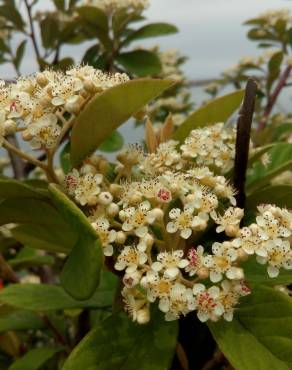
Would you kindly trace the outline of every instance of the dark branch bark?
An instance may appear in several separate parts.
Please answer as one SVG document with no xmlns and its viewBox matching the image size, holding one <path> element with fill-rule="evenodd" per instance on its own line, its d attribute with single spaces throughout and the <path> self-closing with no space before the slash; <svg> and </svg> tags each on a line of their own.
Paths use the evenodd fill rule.
<svg viewBox="0 0 292 370">
<path fill-rule="evenodd" d="M 248 158 L 250 141 L 250 137 L 252 121 L 254 110 L 257 88 L 257 84 L 253 79 L 249 79 L 246 87 L 245 94 L 242 106 L 239 115 L 237 125 L 236 151 L 235 155 L 234 172 L 234 186 L 237 191 L 236 198 L 238 207 L 244 208 L 246 195 L 245 194 L 245 188 L 246 174 L 248 162 Z"/>
<path fill-rule="evenodd" d="M 11 164 L 13 171 L 15 180 L 16 179 L 20 179 L 25 178 L 24 163 L 22 159 L 16 155 L 8 151 L 8 154 L 10 158 Z M 10 135 L 6 137 L 6 138 L 9 143 L 18 148 L 19 148 L 19 146 L 16 138 L 14 135 Z"/>
</svg>

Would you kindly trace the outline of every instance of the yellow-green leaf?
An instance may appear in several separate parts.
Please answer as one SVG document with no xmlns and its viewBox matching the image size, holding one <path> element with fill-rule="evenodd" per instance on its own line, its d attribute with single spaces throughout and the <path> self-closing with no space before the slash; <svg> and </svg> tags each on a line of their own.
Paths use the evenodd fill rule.
<svg viewBox="0 0 292 370">
<path fill-rule="evenodd" d="M 173 85 L 173 81 L 168 80 L 150 79 L 136 79 L 114 87 L 94 97 L 85 107 L 78 117 L 72 131 L 71 144 L 71 162 L 73 167 L 79 165 L 83 159 L 95 151 L 102 142 L 115 130 L 123 123 L 140 110 L 150 101 L 159 95 L 166 89 Z"/>
</svg>

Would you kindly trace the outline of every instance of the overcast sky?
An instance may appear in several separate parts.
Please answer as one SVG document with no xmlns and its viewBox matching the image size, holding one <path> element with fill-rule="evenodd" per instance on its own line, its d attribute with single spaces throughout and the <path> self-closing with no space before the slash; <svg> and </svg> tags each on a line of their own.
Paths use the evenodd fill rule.
<svg viewBox="0 0 292 370">
<path fill-rule="evenodd" d="M 268 9 L 287 8 L 292 9 L 292 2 L 288 0 L 151 0 L 151 5 L 147 12 L 148 21 L 164 21 L 174 23 L 180 30 L 179 34 L 142 42 L 150 46 L 157 43 L 161 44 L 163 48 L 176 48 L 189 58 L 185 68 L 187 74 L 190 79 L 215 77 L 225 68 L 236 62 L 241 56 L 254 54 L 258 53 L 254 44 L 245 38 L 246 28 L 241 24 L 246 20 Z M 22 69 L 24 73 L 31 73 L 35 71 L 36 67 L 33 60 L 33 53 L 30 47 L 27 53 Z M 75 48 L 66 47 L 64 51 L 66 55 L 73 54 L 75 59 L 82 58 L 84 46 Z M 0 78 L 13 78 L 13 71 L 6 66 L 0 66 Z M 51 4 L 52 0 L 39 0 L 40 8 L 45 9 Z"/>
</svg>

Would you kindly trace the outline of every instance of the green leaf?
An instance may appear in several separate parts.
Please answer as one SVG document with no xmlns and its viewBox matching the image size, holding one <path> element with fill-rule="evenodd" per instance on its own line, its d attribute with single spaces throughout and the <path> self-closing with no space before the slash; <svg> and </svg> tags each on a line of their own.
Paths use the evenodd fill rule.
<svg viewBox="0 0 292 370">
<path fill-rule="evenodd" d="M 286 208 L 291 208 L 292 204 L 292 185 L 272 185 L 274 186 L 269 186 L 263 189 L 262 188 L 252 193 L 247 197 L 246 204 L 246 208 L 249 210 L 255 210 L 258 205 L 267 203 L 271 204 L 275 204 L 279 207 Z"/>
<path fill-rule="evenodd" d="M 0 302 L 23 310 L 40 311 L 46 311 L 70 309 L 81 308 L 102 308 L 111 306 L 113 302 L 114 291 L 116 284 L 116 278 L 107 275 L 111 273 L 102 273 L 101 282 L 99 287 L 94 294 L 89 300 L 81 301 L 76 300 L 66 293 L 62 287 L 58 286 L 43 284 L 14 284 L 6 287 L 0 291 Z"/>
<path fill-rule="evenodd" d="M 84 55 L 82 60 L 84 64 L 87 64 L 92 66 L 96 68 L 96 66 L 98 59 L 100 55 L 100 48 L 99 44 L 96 44 L 87 49 L 87 50 Z"/>
<path fill-rule="evenodd" d="M 133 22 L 144 20 L 144 17 L 139 14 L 140 13 L 135 11 L 129 13 L 128 9 L 121 8 L 123 9 L 116 10 L 113 15 L 112 20 L 112 25 L 113 31 L 115 36 L 119 37 L 119 33 L 123 32 L 127 26 L 129 24 Z"/>
<path fill-rule="evenodd" d="M 18 359 L 10 366 L 8 370 L 37 370 L 41 368 L 47 361 L 59 352 L 62 351 L 62 348 L 35 348 L 26 353 L 24 356 Z"/>
<path fill-rule="evenodd" d="M 66 10 L 65 1 L 66 0 L 53 0 L 54 3 L 57 9 L 61 11 L 65 11 Z"/>
<path fill-rule="evenodd" d="M 283 60 L 284 55 L 282 51 L 281 51 L 274 53 L 270 59 L 268 65 L 268 72 L 267 85 L 267 89 L 269 92 L 271 88 L 276 79 L 279 77 L 281 69 L 281 65 Z"/>
<path fill-rule="evenodd" d="M 24 55 L 26 45 L 27 41 L 28 40 L 23 40 L 19 45 L 16 51 L 16 53 L 14 61 L 15 65 L 17 69 L 19 68 Z"/>
<path fill-rule="evenodd" d="M 236 370 L 288 370 L 292 368 L 292 299 L 270 287 L 258 286 L 251 295 L 245 298 L 237 312 L 232 322 L 226 322 L 222 320 L 216 323 L 211 323 L 208 325 L 221 350 Z"/>
<path fill-rule="evenodd" d="M 17 30 L 23 30 L 24 26 L 24 23 L 20 13 L 19 12 L 13 4 L 6 5 L 0 6 L 0 15 L 7 19 L 8 20 L 14 25 Z"/>
<path fill-rule="evenodd" d="M 124 40 L 123 45 L 129 44 L 130 42 L 146 38 L 157 37 L 177 33 L 178 31 L 177 27 L 171 24 L 167 23 L 153 23 L 144 26 L 137 30 L 133 32 Z"/>
<path fill-rule="evenodd" d="M 72 249 L 61 275 L 61 281 L 64 288 L 74 299 L 83 300 L 88 299 L 94 292 L 99 282 L 100 273 L 103 259 L 102 247 L 98 238 L 98 234 L 94 230 L 84 214 L 67 196 L 54 185 L 50 183 L 49 187 L 49 191 L 56 206 L 67 221 L 75 230 L 79 232 L 79 239 Z M 76 276 L 78 276 L 78 280 L 76 280 Z"/>
<path fill-rule="evenodd" d="M 44 192 L 17 180 L 16 180 L 9 178 L 0 178 L 0 194 L 1 198 L 37 198 L 42 199 L 46 198 L 45 193 Z"/>
<path fill-rule="evenodd" d="M 8 198 L 0 203 L 0 225 L 11 223 L 26 223 L 40 225 L 49 227 L 53 228 L 54 227 L 62 229 L 64 233 L 68 230 L 68 226 L 53 206 L 46 202 L 40 199 L 28 198 Z"/>
<path fill-rule="evenodd" d="M 116 61 L 125 68 L 128 73 L 135 75 L 139 77 L 143 77 L 153 75 L 158 75 L 161 71 L 161 63 L 159 58 L 156 53 L 145 50 L 137 50 L 120 54 L 116 57 Z"/>
<path fill-rule="evenodd" d="M 65 175 L 66 174 L 72 169 L 70 158 L 70 142 L 67 142 L 67 143 L 63 148 L 60 154 L 60 161 L 62 169 Z"/>
<path fill-rule="evenodd" d="M 57 18 L 52 14 L 48 13 L 47 15 L 40 23 L 41 34 L 43 47 L 48 49 L 50 48 L 54 48 L 56 45 L 58 41 L 60 31 L 59 30 L 59 23 Z"/>
<path fill-rule="evenodd" d="M 272 144 L 268 144 L 264 146 L 260 147 L 254 149 L 249 157 L 248 163 L 248 167 L 252 167 L 253 164 L 259 159 L 269 150 L 275 145 L 273 142 Z"/>
<path fill-rule="evenodd" d="M 126 370 L 137 370 L 137 363 L 140 370 L 149 370 L 149 366 L 154 370 L 163 370 L 168 369 L 171 363 L 174 353 L 177 335 L 177 322 L 166 322 L 161 313 L 156 313 L 149 324 L 145 325 L 137 325 L 131 322 L 131 319 L 122 314 L 112 316 L 98 324 L 80 343 L 73 351 L 67 360 L 62 370 L 73 370 L 88 369 L 109 370 L 113 369 Z"/>
<path fill-rule="evenodd" d="M 267 266 L 257 263 L 256 259 L 251 257 L 250 259 L 242 264 L 242 267 L 244 270 L 246 280 L 252 285 L 261 284 L 273 286 L 280 285 L 287 285 L 292 284 L 292 270 L 287 270 L 281 269 L 278 277 L 274 278 L 269 278 L 267 271 Z"/>
<path fill-rule="evenodd" d="M 91 297 L 94 293 L 99 283 L 103 259 L 103 254 L 101 245 L 99 240 L 95 240 L 90 236 L 82 235 L 73 248 L 65 264 L 60 278 L 62 285 L 66 291 L 68 293 L 77 300 L 85 300 Z"/>
<path fill-rule="evenodd" d="M 122 136 L 119 132 L 115 131 L 99 146 L 99 150 L 105 152 L 112 153 L 110 152 L 115 152 L 122 149 L 122 148 L 124 144 L 124 140 Z"/>
<path fill-rule="evenodd" d="M 244 90 L 240 90 L 215 99 L 206 104 L 202 107 L 190 115 L 179 127 L 174 134 L 174 139 L 183 142 L 192 130 L 219 122 L 225 122 L 239 107 L 243 98 L 244 94 Z"/>
<path fill-rule="evenodd" d="M 282 136 L 291 132 L 292 130 L 292 123 L 286 123 L 282 124 L 277 127 L 273 128 L 272 133 L 272 140 L 274 141 L 281 140 Z"/>
<path fill-rule="evenodd" d="M 271 148 L 268 153 L 270 159 L 270 163 L 265 167 L 262 163 L 258 162 L 254 164 L 253 172 L 248 176 L 247 181 L 247 190 L 249 194 L 256 190 L 261 188 L 266 185 L 275 177 L 283 172 L 287 170 L 292 169 L 292 144 L 286 143 L 278 143 Z"/>
<path fill-rule="evenodd" d="M 11 330 L 16 331 L 36 330 L 44 328 L 44 323 L 42 319 L 38 315 L 31 311 L 16 310 L 0 316 L 0 332 L 11 331 Z"/>
<path fill-rule="evenodd" d="M 33 224 L 27 224 L 23 225 L 19 225 L 12 229 L 12 234 L 15 239 L 24 245 L 28 245 L 29 246 L 36 249 L 45 250 L 50 252 L 61 253 L 69 254 L 72 248 L 76 243 L 78 238 L 78 234 L 71 228 L 67 226 L 66 228 L 58 226 L 59 227 L 51 227 Z"/>
<path fill-rule="evenodd" d="M 115 130 L 123 123 L 140 110 L 149 102 L 173 84 L 173 81 L 155 79 L 137 79 L 111 88 L 102 93 L 97 95 L 90 101 L 79 115 L 72 131 L 71 142 L 71 158 L 72 166 L 74 167 L 81 163 L 82 160 L 96 150 L 101 143 Z"/>
<path fill-rule="evenodd" d="M 54 259 L 52 256 L 46 255 L 39 255 L 35 249 L 27 247 L 23 247 L 20 251 L 16 256 L 15 258 L 8 260 L 8 262 L 14 269 L 16 268 L 21 269 L 26 267 L 30 267 L 46 265 L 51 265 L 54 263 Z"/>
<path fill-rule="evenodd" d="M 82 211 L 76 206 L 74 202 L 69 199 L 64 192 L 60 190 L 56 184 L 50 184 L 48 188 L 53 201 L 57 208 L 64 218 L 72 228 L 82 235 L 86 235 L 90 236 L 94 239 L 98 239 L 98 235 Z"/>
</svg>

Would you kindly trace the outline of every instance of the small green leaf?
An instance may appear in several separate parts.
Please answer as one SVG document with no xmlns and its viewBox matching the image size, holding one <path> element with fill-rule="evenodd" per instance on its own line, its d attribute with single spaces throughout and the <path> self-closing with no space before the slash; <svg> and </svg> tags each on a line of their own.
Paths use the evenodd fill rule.
<svg viewBox="0 0 292 370">
<path fill-rule="evenodd" d="M 36 330 L 44 328 L 44 323 L 42 319 L 38 315 L 31 311 L 17 310 L 11 310 L 13 311 L 3 315 L 0 315 L 0 332 L 10 331 L 12 330 L 17 331 Z"/>
<path fill-rule="evenodd" d="M 14 25 L 17 30 L 23 30 L 24 26 L 24 23 L 22 17 L 20 13 L 13 4 L 8 4 L 10 5 L 6 5 L 0 6 L 0 15 L 7 19 L 8 20 Z"/>
<path fill-rule="evenodd" d="M 177 322 L 165 322 L 162 314 L 157 312 L 153 317 L 150 323 L 146 325 L 139 325 L 132 323 L 131 319 L 124 314 L 114 315 L 98 324 L 80 343 L 73 351 L 67 360 L 62 370 L 96 369 L 105 370 L 117 369 L 122 370 L 137 370 L 137 363 L 140 370 L 164 370 L 169 368 L 173 357 L 177 338 Z"/>
<path fill-rule="evenodd" d="M 227 322 L 223 320 L 216 323 L 209 323 L 208 325 L 221 350 L 236 370 L 289 370 L 292 366 L 292 299 L 281 292 L 277 291 L 273 288 L 261 286 L 257 286 L 251 294 L 243 300 L 232 322 Z"/>
<path fill-rule="evenodd" d="M 125 70 L 129 73 L 139 77 L 143 77 L 153 75 L 158 75 L 161 71 L 161 63 L 159 58 L 156 53 L 145 50 L 134 50 L 136 51 L 127 52 L 119 54 L 116 58 L 116 61 L 125 68 Z"/>
<path fill-rule="evenodd" d="M 41 284 L 14 284 L 6 287 L 0 291 L 0 302 L 16 308 L 34 311 L 47 311 L 82 308 L 102 308 L 112 306 L 116 283 L 116 279 L 112 276 L 108 277 L 109 272 L 102 272 L 100 285 L 94 294 L 89 300 L 81 301 L 76 300 L 66 293 L 62 287 L 53 285 Z"/>
<path fill-rule="evenodd" d="M 37 370 L 41 368 L 47 361 L 59 352 L 62 351 L 62 348 L 35 348 L 26 353 L 24 356 L 18 359 L 10 366 L 8 370 Z"/>
<path fill-rule="evenodd" d="M 111 152 L 115 152 L 122 149 L 122 148 L 124 144 L 124 140 L 122 136 L 119 132 L 115 131 L 99 146 L 98 150 L 99 149 L 101 151 L 111 153 Z"/>
<path fill-rule="evenodd" d="M 249 194 L 256 190 L 261 188 L 266 185 L 275 177 L 283 172 L 287 170 L 292 169 L 292 144 L 286 143 L 278 143 L 271 148 L 267 153 L 268 153 L 270 159 L 270 163 L 265 166 L 259 162 L 255 163 L 252 173 L 248 176 L 247 181 L 247 190 Z"/>
<path fill-rule="evenodd" d="M 192 130 L 219 122 L 225 122 L 239 107 L 243 98 L 244 90 L 240 90 L 215 99 L 206 104 L 202 107 L 190 115 L 179 127 L 174 134 L 174 139 L 183 142 Z"/>
<path fill-rule="evenodd" d="M 286 134 L 286 135 L 292 132 L 292 123 L 284 123 L 278 126 L 279 127 L 274 127 L 272 131 L 272 140 L 274 141 L 281 140 L 282 136 Z"/>
<path fill-rule="evenodd" d="M 16 53 L 14 61 L 15 65 L 17 69 L 19 68 L 24 55 L 26 45 L 27 41 L 28 40 L 23 40 L 19 45 L 16 51 Z"/>
<path fill-rule="evenodd" d="M 98 240 L 94 240 L 91 236 L 82 235 L 73 248 L 65 264 L 60 278 L 62 285 L 66 291 L 68 293 L 74 298 L 78 300 L 85 300 L 90 298 L 94 293 L 99 283 L 101 270 L 102 266 L 103 256 L 101 244 Z"/>
<path fill-rule="evenodd" d="M 153 23 L 144 26 L 139 29 L 134 31 L 127 37 L 123 43 L 125 45 L 130 43 L 130 42 L 146 38 L 157 37 L 177 33 L 178 31 L 177 27 L 171 24 L 167 23 Z"/>
<path fill-rule="evenodd" d="M 59 23 L 57 18 L 52 14 L 48 13 L 47 15 L 40 23 L 41 34 L 43 47 L 48 49 L 49 48 L 54 48 L 56 45 L 58 41 L 59 35 Z"/>
<path fill-rule="evenodd" d="M 66 0 L 53 0 L 54 3 L 57 9 L 61 11 L 65 11 L 66 10 L 65 1 Z"/>
<path fill-rule="evenodd" d="M 8 178 L 0 178 L 0 194 L 1 198 L 33 198 L 44 199 L 46 198 L 45 193 L 45 192 L 41 190 L 37 190 L 36 188 L 17 180 L 12 179 L 7 177 Z"/>
<path fill-rule="evenodd" d="M 71 142 L 71 161 L 73 167 L 78 166 L 84 158 L 94 152 L 103 141 L 109 137 L 111 133 L 119 127 L 123 123 L 140 110 L 149 102 L 173 84 L 173 81 L 166 80 L 138 79 L 111 88 L 102 93 L 95 96 L 87 105 L 79 115 L 72 131 Z"/>
<path fill-rule="evenodd" d="M 284 57 L 284 55 L 282 51 L 281 51 L 274 53 L 270 59 L 268 65 L 268 70 L 267 87 L 268 92 L 271 88 L 276 79 L 279 77 L 281 69 L 281 65 Z"/>
<path fill-rule="evenodd" d="M 46 255 L 39 255 L 35 249 L 27 247 L 23 247 L 20 251 L 16 256 L 16 257 L 7 261 L 14 269 L 22 269 L 26 267 L 30 267 L 46 265 L 51 265 L 54 263 L 54 259 L 52 256 Z"/>
<path fill-rule="evenodd" d="M 286 208 L 290 208 L 292 204 L 292 185 L 272 185 L 274 186 L 269 186 L 263 189 L 262 188 L 252 193 L 247 197 L 246 204 L 246 208 L 249 210 L 255 210 L 258 205 L 263 204 L 275 204 L 279 207 Z"/>
<path fill-rule="evenodd" d="M 96 44 L 87 49 L 87 50 L 84 55 L 82 60 L 84 64 L 86 64 L 96 67 L 96 64 L 100 55 L 100 48 L 99 44 Z"/>
</svg>

